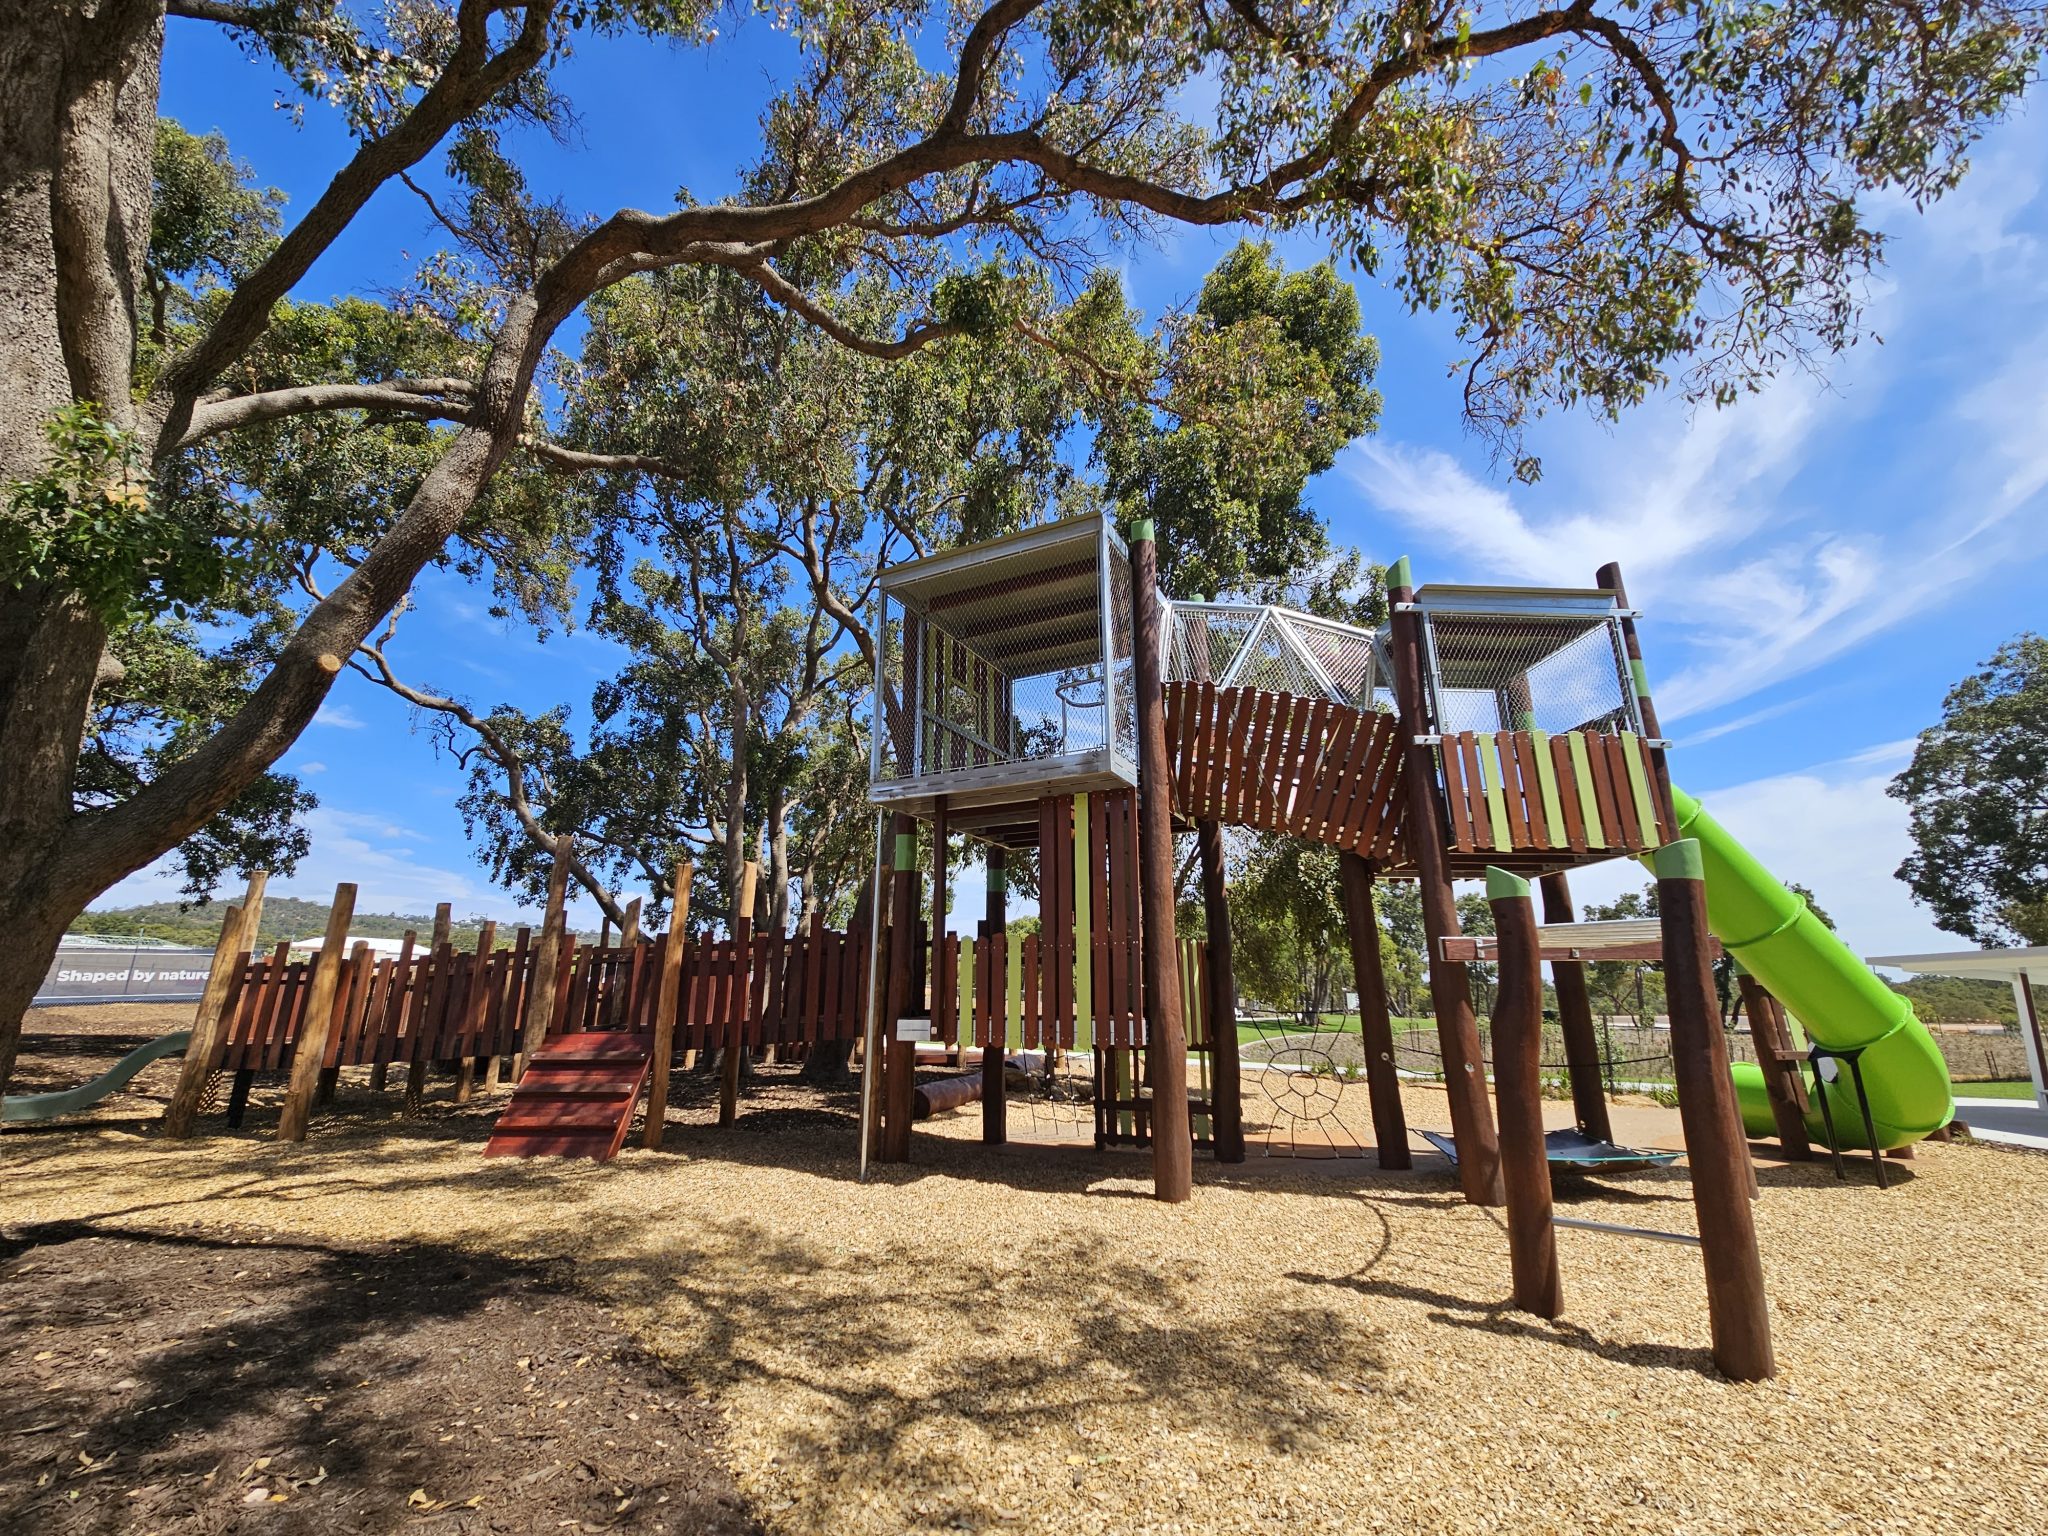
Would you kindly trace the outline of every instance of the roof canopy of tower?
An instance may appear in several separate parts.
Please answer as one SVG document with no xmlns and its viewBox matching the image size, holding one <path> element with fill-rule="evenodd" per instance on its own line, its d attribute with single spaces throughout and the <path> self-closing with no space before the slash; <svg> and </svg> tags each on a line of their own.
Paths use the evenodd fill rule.
<svg viewBox="0 0 2048 1536">
<path fill-rule="evenodd" d="M 1104 652 L 1104 572 L 1100 554 L 1103 534 L 1100 517 L 1091 515 L 1036 527 L 964 549 L 937 554 L 890 568 L 882 576 L 882 590 L 1007 674 L 1019 677 L 1100 665 Z"/>
</svg>

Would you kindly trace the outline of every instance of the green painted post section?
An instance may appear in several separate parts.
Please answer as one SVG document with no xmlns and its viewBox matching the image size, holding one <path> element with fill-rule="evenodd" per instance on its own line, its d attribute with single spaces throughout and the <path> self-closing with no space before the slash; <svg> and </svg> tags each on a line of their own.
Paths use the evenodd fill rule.
<svg viewBox="0 0 2048 1536">
<path fill-rule="evenodd" d="M 1588 750 L 1583 732 L 1571 732 L 1568 738 L 1588 845 L 1592 848 L 1604 848 L 1609 845 L 1606 831 L 1601 821 Z"/>
<path fill-rule="evenodd" d="M 1497 739 L 1493 733 L 1476 733 L 1477 759 L 1485 784 L 1485 794 L 1490 811 L 1493 843 L 1497 851 L 1511 851 L 1512 841 L 1508 828 L 1504 780 Z"/>
<path fill-rule="evenodd" d="M 959 942 L 958 969 L 955 992 L 957 1004 L 956 1042 L 964 1049 L 972 1044 L 975 979 L 974 958 L 976 940 L 963 936 Z"/>
<path fill-rule="evenodd" d="M 1656 831 L 1657 823 L 1647 774 L 1639 748 L 1640 740 L 1634 733 L 1623 732 L 1621 736 L 1629 785 L 1639 824 L 1644 832 L 1646 844 L 1654 848 L 1657 841 Z"/>
<path fill-rule="evenodd" d="M 1022 955 L 1023 935 L 1012 932 L 1006 934 L 1007 949 L 1005 1015 L 1006 1021 L 1005 1036 L 1007 1050 L 1021 1050 L 1023 1042 L 1022 1025 L 1023 1004 L 1022 999 L 1023 976 Z"/>
<path fill-rule="evenodd" d="M 1541 795 L 1552 845 L 1562 848 L 1568 844 L 1560 789 L 1549 747 L 1549 732 L 1531 731 L 1531 737 Z"/>
<path fill-rule="evenodd" d="M 1093 1051 L 1096 1023 L 1092 1011 L 1092 983 L 1093 967 L 1092 940 L 1095 915 L 1092 911 L 1088 860 L 1089 802 L 1085 793 L 1073 797 L 1073 867 L 1076 873 L 1074 906 L 1075 924 L 1076 1051 Z"/>
</svg>

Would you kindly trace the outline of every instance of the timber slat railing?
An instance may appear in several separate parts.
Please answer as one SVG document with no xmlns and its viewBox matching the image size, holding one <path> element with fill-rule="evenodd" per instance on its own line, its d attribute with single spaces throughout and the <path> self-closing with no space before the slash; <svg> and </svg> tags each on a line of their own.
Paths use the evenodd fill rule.
<svg viewBox="0 0 2048 1536">
<path fill-rule="evenodd" d="M 343 963 L 322 1067 L 331 1068 L 507 1056 L 517 1053 L 537 949 L 528 930 L 520 930 L 513 948 L 480 955 L 443 945 L 437 951 L 379 959 L 359 944 Z M 734 1018 L 745 1019 L 743 1041 L 750 1046 L 815 1044 L 857 1039 L 868 945 L 864 932 L 842 933 L 814 921 L 803 935 L 752 938 L 752 965 L 741 971 L 738 943 L 730 938 L 688 942 L 680 972 L 676 1049 L 715 1050 Z M 313 967 L 281 946 L 270 955 L 245 959 L 230 982 L 223 1029 L 209 1070 L 274 1072 L 288 1068 L 303 1026 Z M 667 934 L 631 946 L 601 947 L 565 940 L 550 1035 L 604 1029 L 652 1031 Z M 743 998 L 736 979 L 744 973 L 752 982 Z"/>
<path fill-rule="evenodd" d="M 1559 851 L 1609 857 L 1648 851 L 1675 839 L 1678 829 L 1659 811 L 1651 744 L 1633 733 L 1462 732 L 1441 737 L 1438 748 L 1453 852 L 1471 854 Z"/>
</svg>

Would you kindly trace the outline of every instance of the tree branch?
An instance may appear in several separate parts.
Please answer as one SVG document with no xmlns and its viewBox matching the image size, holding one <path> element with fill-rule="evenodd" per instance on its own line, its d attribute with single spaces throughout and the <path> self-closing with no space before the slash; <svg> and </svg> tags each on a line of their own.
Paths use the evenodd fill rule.
<svg viewBox="0 0 2048 1536">
<path fill-rule="evenodd" d="M 244 395 L 213 395 L 195 403 L 183 435 L 171 447 L 184 448 L 206 438 L 289 416 L 352 409 L 393 412 L 429 419 L 468 421 L 471 411 L 471 381 L 458 378 L 398 379 L 372 384 L 335 383 L 298 386 Z"/>
<path fill-rule="evenodd" d="M 286 295 L 382 185 L 424 158 L 445 134 L 539 62 L 545 51 L 554 0 L 462 0 L 458 16 L 458 44 L 442 74 L 398 124 L 385 134 L 365 141 L 308 211 L 253 273 L 241 282 L 208 333 L 166 366 L 153 393 L 167 405 L 167 436 L 182 441 L 187 403 L 264 332 L 275 303 Z M 496 54 L 489 53 L 489 16 L 516 6 L 525 16 L 515 41 Z"/>
</svg>

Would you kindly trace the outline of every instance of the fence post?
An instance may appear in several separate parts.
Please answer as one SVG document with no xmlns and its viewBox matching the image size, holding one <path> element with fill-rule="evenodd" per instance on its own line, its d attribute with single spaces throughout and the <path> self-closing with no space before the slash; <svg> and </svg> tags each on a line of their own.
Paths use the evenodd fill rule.
<svg viewBox="0 0 2048 1536">
<path fill-rule="evenodd" d="M 532 981 L 526 999 L 526 1012 L 519 1056 L 512 1076 L 516 1084 L 533 1055 L 544 1045 L 553 1017 L 561 954 L 566 932 L 565 909 L 571 834 L 561 834 L 555 839 L 554 855 L 549 874 L 545 914 L 539 942 L 534 952 Z"/>
<path fill-rule="evenodd" d="M 402 1104 L 402 1112 L 409 1115 L 418 1111 L 422 1101 L 431 1059 L 421 1040 L 415 1039 Z M 436 969 L 447 963 L 452 974 L 452 957 L 445 953 L 452 929 L 452 907 L 450 903 L 439 903 L 436 908 L 429 950 L 429 968 Z M 417 1016 L 416 1036 L 428 1019 L 423 1008 Z M 438 978 L 438 987 L 446 987 L 452 975 Z"/>
<path fill-rule="evenodd" d="M 687 859 L 678 863 L 674 872 L 670 923 L 663 948 L 657 995 L 649 1096 L 643 1128 L 643 1147 L 659 1151 L 663 1140 L 674 1037 L 680 1001 L 679 991 L 687 942 L 686 931 L 693 867 Z"/>
<path fill-rule="evenodd" d="M 260 922 L 267 872 L 261 869 L 253 871 L 241 905 L 227 908 L 177 1084 L 163 1119 L 163 1134 L 169 1139 L 185 1139 L 191 1135 L 209 1072 L 209 1062 L 222 1037 L 226 1004 L 238 972 L 248 959 Z"/>
<path fill-rule="evenodd" d="M 464 1000 L 464 1015 L 457 1033 L 460 1055 L 458 1063 L 455 1102 L 466 1103 L 471 1099 L 474 1085 L 476 1054 L 471 1036 L 480 1026 L 488 1001 L 486 984 L 489 960 L 495 948 L 496 922 L 488 919 L 481 925 L 478 943 L 472 962 L 470 984 Z"/>
<path fill-rule="evenodd" d="M 986 850 L 986 894 L 984 946 L 990 946 L 980 970 L 996 997 L 979 999 L 991 1040 L 983 1048 L 981 1058 L 983 1082 L 983 1122 L 982 1139 L 985 1144 L 1001 1144 L 1007 1141 L 1007 1084 L 1005 1059 L 1007 1019 L 1005 991 L 995 980 L 1003 975 L 1003 961 L 1007 959 L 1007 847 L 991 843 Z"/>
<path fill-rule="evenodd" d="M 736 1122 L 741 1063 L 751 1014 L 751 956 L 754 908 L 759 865 L 751 860 L 744 863 L 731 928 L 734 947 L 734 978 L 735 1006 L 730 1009 L 731 1021 L 727 1030 L 721 1076 L 719 1125 L 727 1128 Z"/>
<path fill-rule="evenodd" d="M 339 978 L 348 961 L 345 948 L 358 888 L 352 883 L 338 884 L 301 1016 L 301 1026 L 294 1050 L 288 1089 L 277 1133 L 278 1140 L 296 1142 L 304 1139 L 332 1025 Z"/>
</svg>

